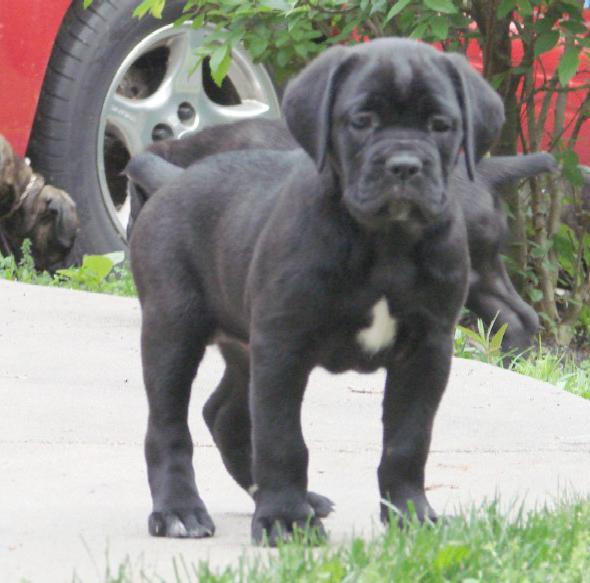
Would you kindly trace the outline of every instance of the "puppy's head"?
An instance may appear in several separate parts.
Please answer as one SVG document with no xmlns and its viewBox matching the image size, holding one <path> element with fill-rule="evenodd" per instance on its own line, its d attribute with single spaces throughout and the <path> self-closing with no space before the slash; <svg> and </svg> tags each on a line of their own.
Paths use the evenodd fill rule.
<svg viewBox="0 0 590 583">
<path fill-rule="evenodd" d="M 20 194 L 26 186 L 32 174 L 31 170 L 24 160 L 20 159 L 4 137 L 0 134 L 0 218 L 10 214 L 17 205 L 19 201 Z"/>
<path fill-rule="evenodd" d="M 19 212 L 22 216 L 18 236 L 23 240 L 28 237 L 32 243 L 32 251 L 36 268 L 40 270 L 54 270 L 61 266 L 72 248 L 79 229 L 79 220 L 76 210 L 76 205 L 69 195 L 65 191 L 46 184 L 38 193 L 26 198 Z"/>
<path fill-rule="evenodd" d="M 283 102 L 283 109 L 290 131 L 315 162 L 319 172 L 331 172 L 338 182 L 343 201 L 352 216 L 370 228 L 384 228 L 396 221 L 430 222 L 443 214 L 447 204 L 447 183 L 460 151 L 464 151 L 468 174 L 472 177 L 474 166 L 497 137 L 504 120 L 503 106 L 499 97 L 462 56 L 442 54 L 428 45 L 405 39 L 381 39 L 370 43 L 348 48 L 338 46 L 330 49 L 308 66 L 288 85 Z"/>
</svg>

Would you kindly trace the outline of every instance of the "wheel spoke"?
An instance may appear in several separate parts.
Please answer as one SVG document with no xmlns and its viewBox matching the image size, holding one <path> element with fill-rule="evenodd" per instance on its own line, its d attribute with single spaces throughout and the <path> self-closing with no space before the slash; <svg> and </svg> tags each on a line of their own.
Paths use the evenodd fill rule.
<svg viewBox="0 0 590 583">
<path fill-rule="evenodd" d="M 185 27 L 176 34 L 170 37 L 167 43 L 169 53 L 166 72 L 160 86 L 148 99 L 144 100 L 149 114 L 146 119 L 149 124 L 147 131 L 151 142 L 153 128 L 159 124 L 166 126 L 176 138 L 189 131 L 197 130 L 198 122 L 198 116 L 194 115 L 182 120 L 179 113 L 180 105 L 185 104 L 185 110 L 194 111 L 203 91 L 201 71 L 199 67 L 194 70 L 195 58 L 193 51 L 194 46 L 198 46 L 204 37 L 204 32 Z"/>
<path fill-rule="evenodd" d="M 108 126 L 114 127 L 122 136 L 131 155 L 135 154 L 143 150 L 152 140 L 152 129 L 159 118 L 159 108 L 157 103 L 153 103 L 150 98 L 143 100 L 130 100 L 115 94 L 105 103 L 104 115 Z"/>
<path fill-rule="evenodd" d="M 205 37 L 203 33 L 189 28 L 185 28 L 176 36 L 172 38 L 168 45 L 170 50 L 168 61 L 168 68 L 162 86 L 163 89 L 168 92 L 168 97 L 173 95 L 176 102 L 181 96 L 193 100 L 203 91 L 201 78 L 200 67 L 193 71 L 196 60 L 194 53 L 194 45 L 199 37 L 201 40 Z"/>
<path fill-rule="evenodd" d="M 241 104 L 228 106 L 215 103 L 206 96 L 206 94 L 202 94 L 199 101 L 198 106 L 199 117 L 200 121 L 199 126 L 206 126 L 240 120 L 257 116 L 264 116 L 270 114 L 270 109 L 267 103 L 256 100 L 244 100 Z"/>
</svg>

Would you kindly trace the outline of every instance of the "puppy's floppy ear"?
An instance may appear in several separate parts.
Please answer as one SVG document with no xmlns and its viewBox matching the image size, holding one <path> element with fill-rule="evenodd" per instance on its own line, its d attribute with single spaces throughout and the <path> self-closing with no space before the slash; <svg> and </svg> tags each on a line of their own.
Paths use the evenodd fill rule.
<svg viewBox="0 0 590 583">
<path fill-rule="evenodd" d="M 486 153 L 499 136 L 505 119 L 503 102 L 500 97 L 484 78 L 476 71 L 462 55 L 453 53 L 445 54 L 461 110 L 463 130 L 463 147 L 468 176 L 473 181 L 475 165 Z"/>
<path fill-rule="evenodd" d="M 333 105 L 339 88 L 356 60 L 348 48 L 338 45 L 327 50 L 299 73 L 287 86 L 282 102 L 282 108 L 288 128 L 293 136 L 314 161 L 320 173 L 324 167 L 330 144 Z"/>
<path fill-rule="evenodd" d="M 54 222 L 53 225 L 53 235 L 55 240 L 64 248 L 69 249 L 72 245 L 78 231 L 79 225 L 79 219 L 77 213 L 75 204 L 66 192 L 47 185 L 44 189 L 50 189 L 50 200 L 47 211 L 52 214 Z"/>
</svg>

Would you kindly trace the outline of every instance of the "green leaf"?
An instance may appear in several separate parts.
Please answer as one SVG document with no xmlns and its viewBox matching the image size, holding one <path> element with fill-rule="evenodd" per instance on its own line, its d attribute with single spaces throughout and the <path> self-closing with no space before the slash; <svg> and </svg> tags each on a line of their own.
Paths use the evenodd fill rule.
<svg viewBox="0 0 590 583">
<path fill-rule="evenodd" d="M 113 261 L 108 256 L 98 255 L 87 255 L 83 257 L 82 269 L 90 270 L 96 277 L 100 281 L 104 280 L 114 266 Z"/>
<path fill-rule="evenodd" d="M 92 4 L 93 0 L 84 0 L 83 3 L 83 8 L 86 9 Z"/>
<path fill-rule="evenodd" d="M 428 27 L 428 21 L 424 21 L 426 22 L 422 22 L 415 27 L 412 31 L 410 35 L 410 38 L 422 38 L 424 35 Z"/>
<path fill-rule="evenodd" d="M 443 571 L 451 567 L 456 567 L 463 563 L 469 555 L 469 548 L 467 545 L 451 542 L 440 550 L 434 561 L 434 567 L 439 571 Z"/>
<path fill-rule="evenodd" d="M 386 0 L 373 0 L 369 15 L 372 16 L 377 13 L 383 13 L 384 10 L 387 6 Z"/>
<path fill-rule="evenodd" d="M 412 0 L 398 0 L 392 7 L 388 13 L 385 19 L 385 23 L 389 22 L 392 18 L 398 14 L 411 3 Z"/>
<path fill-rule="evenodd" d="M 533 8 L 529 0 L 519 0 L 519 12 L 521 15 L 528 16 L 532 14 L 533 12 Z"/>
<path fill-rule="evenodd" d="M 255 36 L 248 40 L 247 45 L 248 50 L 252 58 L 255 60 L 261 56 L 268 47 L 268 39 L 259 36 Z"/>
<path fill-rule="evenodd" d="M 306 59 L 308 55 L 308 50 L 306 45 L 304 44 L 295 44 L 293 48 L 294 48 L 295 53 L 301 57 L 302 59 Z"/>
<path fill-rule="evenodd" d="M 122 251 L 117 251 L 102 255 L 106 257 L 112 261 L 113 265 L 117 265 L 123 262 L 125 258 L 125 253 Z"/>
<path fill-rule="evenodd" d="M 461 326 L 456 326 L 462 333 L 479 346 L 483 348 L 485 343 L 481 336 L 477 333 L 468 328 Z"/>
<path fill-rule="evenodd" d="M 205 16 L 204 14 L 200 14 L 192 20 L 191 25 L 192 28 L 196 30 L 203 28 L 205 21 Z"/>
<path fill-rule="evenodd" d="M 282 67 L 286 66 L 290 59 L 291 55 L 290 51 L 284 48 L 279 50 L 276 57 L 276 61 L 279 66 Z"/>
<path fill-rule="evenodd" d="M 430 26 L 433 34 L 437 39 L 442 40 L 447 38 L 448 34 L 449 27 L 449 23 L 448 18 L 444 16 L 436 15 L 430 19 Z"/>
<path fill-rule="evenodd" d="M 544 295 L 542 291 L 538 289 L 531 289 L 527 292 L 530 298 L 533 303 L 537 303 L 541 301 L 543 299 Z"/>
<path fill-rule="evenodd" d="M 496 13 L 497 18 L 501 19 L 505 17 L 516 8 L 516 0 L 503 0 L 498 7 Z"/>
<path fill-rule="evenodd" d="M 585 35 L 587 33 L 587 29 L 584 20 L 576 20 L 570 19 L 572 20 L 568 20 L 560 22 L 560 26 L 565 30 L 575 34 Z"/>
<path fill-rule="evenodd" d="M 560 156 L 559 156 L 564 177 L 575 186 L 581 187 L 585 181 L 581 170 L 579 166 L 579 159 L 577 154 L 574 150 L 568 149 L 561 152 Z"/>
<path fill-rule="evenodd" d="M 498 352 L 500 350 L 504 335 L 508 327 L 508 323 L 504 323 L 498 330 L 494 335 L 491 341 L 490 346 L 490 351 L 494 352 Z"/>
<path fill-rule="evenodd" d="M 214 50 L 209 63 L 211 67 L 211 76 L 217 87 L 220 87 L 223 82 L 231 64 L 231 51 L 228 45 L 220 45 Z"/>
<path fill-rule="evenodd" d="M 564 87 L 566 87 L 571 79 L 576 73 L 579 63 L 579 48 L 572 46 L 568 46 L 563 54 L 558 67 L 558 75 L 560 84 Z"/>
<path fill-rule="evenodd" d="M 259 2 L 260 6 L 266 7 L 276 11 L 284 13 L 290 9 L 290 3 L 286 0 L 260 0 Z"/>
<path fill-rule="evenodd" d="M 458 10 L 451 0 L 424 0 L 424 4 L 429 8 L 434 11 L 441 12 L 447 14 L 457 14 Z"/>
<path fill-rule="evenodd" d="M 135 9 L 133 12 L 133 17 L 141 18 L 147 14 L 147 13 L 151 13 L 155 18 L 160 19 L 162 18 L 162 13 L 166 3 L 166 0 L 143 0 Z"/>
<path fill-rule="evenodd" d="M 541 245 L 535 244 L 533 242 L 531 250 L 530 255 L 535 258 L 540 258 L 544 257 L 547 253 L 547 249 Z"/>
<path fill-rule="evenodd" d="M 477 326 L 480 339 L 484 340 L 488 340 L 488 336 L 486 333 L 483 322 L 479 317 L 477 321 Z"/>
<path fill-rule="evenodd" d="M 55 272 L 60 276 L 62 276 L 69 279 L 72 279 L 77 275 L 78 271 L 73 269 L 59 269 Z"/>
<path fill-rule="evenodd" d="M 540 34 L 547 32 L 550 32 L 554 27 L 556 23 L 556 18 L 549 17 L 549 15 L 545 14 L 544 18 L 537 20 L 534 24 L 532 30 L 537 33 Z"/>
<path fill-rule="evenodd" d="M 559 31 L 555 30 L 551 30 L 543 33 L 538 36 L 535 42 L 534 51 L 535 57 L 554 48 L 558 42 L 560 37 Z"/>
<path fill-rule="evenodd" d="M 288 32 L 289 31 L 283 30 L 277 32 L 276 39 L 275 43 L 276 47 L 282 47 L 290 43 L 291 39 L 291 37 Z"/>
</svg>

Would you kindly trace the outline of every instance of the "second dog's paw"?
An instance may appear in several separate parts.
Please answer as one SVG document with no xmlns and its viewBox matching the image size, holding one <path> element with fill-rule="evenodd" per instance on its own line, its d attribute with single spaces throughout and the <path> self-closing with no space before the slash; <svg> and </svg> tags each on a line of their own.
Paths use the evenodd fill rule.
<svg viewBox="0 0 590 583">
<path fill-rule="evenodd" d="M 206 510 L 200 509 L 178 511 L 154 512 L 149 516 L 148 525 L 149 533 L 153 536 L 159 537 L 180 538 L 204 538 L 213 536 L 215 529 L 215 525 Z"/>
</svg>

